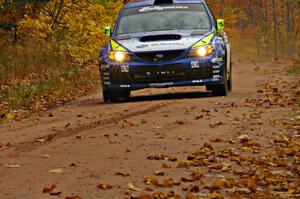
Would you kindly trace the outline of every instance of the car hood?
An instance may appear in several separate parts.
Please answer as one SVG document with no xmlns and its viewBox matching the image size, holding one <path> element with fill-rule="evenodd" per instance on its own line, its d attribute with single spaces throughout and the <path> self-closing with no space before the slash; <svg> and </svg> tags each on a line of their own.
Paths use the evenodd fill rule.
<svg viewBox="0 0 300 199">
<path fill-rule="evenodd" d="M 175 50 L 183 50 L 189 48 L 194 44 L 204 37 L 204 34 L 208 33 L 208 31 L 155 31 L 157 32 L 142 33 L 138 33 L 127 35 L 122 35 L 112 38 L 121 45 L 127 49 L 132 52 L 160 51 Z M 170 39 L 161 39 L 164 38 L 168 38 L 168 36 L 171 36 Z M 176 39 L 172 38 L 172 36 L 178 37 Z M 152 38 L 150 39 L 143 39 L 145 38 Z"/>
</svg>

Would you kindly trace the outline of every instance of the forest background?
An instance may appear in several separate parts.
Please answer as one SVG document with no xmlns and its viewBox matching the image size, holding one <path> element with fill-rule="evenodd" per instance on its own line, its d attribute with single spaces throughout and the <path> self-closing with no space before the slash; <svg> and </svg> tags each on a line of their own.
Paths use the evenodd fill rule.
<svg viewBox="0 0 300 199">
<path fill-rule="evenodd" d="M 107 40 L 103 33 L 103 27 L 107 25 L 113 25 L 118 13 L 126 1 L 96 0 L 0 0 L 0 123 L 9 120 L 20 120 L 38 113 L 49 108 L 94 91 L 100 87 L 99 83 L 97 63 L 97 57 L 102 46 Z M 232 43 L 235 60 L 245 58 L 253 60 L 289 60 L 291 64 L 290 72 L 300 74 L 300 0 L 206 0 L 216 17 L 225 19 L 226 29 Z"/>
</svg>

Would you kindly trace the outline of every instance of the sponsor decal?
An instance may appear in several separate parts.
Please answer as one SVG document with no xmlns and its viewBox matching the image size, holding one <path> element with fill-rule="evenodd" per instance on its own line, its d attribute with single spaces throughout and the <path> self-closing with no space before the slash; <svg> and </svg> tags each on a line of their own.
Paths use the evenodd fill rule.
<svg viewBox="0 0 300 199">
<path fill-rule="evenodd" d="M 211 67 L 214 69 L 219 69 L 221 67 L 218 65 L 216 65 Z"/>
<path fill-rule="evenodd" d="M 220 73 L 220 70 L 214 70 L 213 73 L 216 74 Z"/>
<path fill-rule="evenodd" d="M 149 46 L 149 44 L 141 44 L 137 46 L 135 47 L 137 48 L 145 48 Z"/>
<path fill-rule="evenodd" d="M 213 63 L 222 62 L 223 60 L 223 58 L 213 58 L 212 61 Z"/>
<path fill-rule="evenodd" d="M 129 71 L 129 66 L 127 65 L 122 65 L 121 68 L 121 72 L 124 73 L 128 73 Z"/>
<path fill-rule="evenodd" d="M 165 56 L 162 54 L 157 54 L 155 57 L 159 59 L 163 58 Z"/>
<path fill-rule="evenodd" d="M 160 43 L 155 43 L 151 44 L 151 47 L 164 46 L 184 46 L 184 43 L 182 42 L 158 42 Z"/>
<path fill-rule="evenodd" d="M 101 65 L 101 69 L 109 69 L 109 65 Z"/>
<path fill-rule="evenodd" d="M 190 8 L 187 6 L 175 5 L 177 6 L 173 5 L 175 6 L 158 6 L 148 7 L 144 7 L 139 10 L 139 12 L 145 13 L 146 12 L 161 11 L 167 10 L 178 9 L 186 9 Z"/>
<path fill-rule="evenodd" d="M 202 83 L 204 81 L 202 80 L 194 80 L 191 82 L 195 84 L 196 83 Z"/>
<path fill-rule="evenodd" d="M 167 86 L 171 86 L 174 84 L 171 82 L 167 83 L 152 83 L 148 85 L 151 87 L 158 87 Z"/>
<path fill-rule="evenodd" d="M 105 81 L 104 84 L 105 85 L 110 85 L 110 82 Z"/>
<path fill-rule="evenodd" d="M 130 88 L 130 85 L 120 85 L 120 88 Z"/>
<path fill-rule="evenodd" d="M 194 68 L 200 68 L 200 66 L 199 61 L 191 61 L 191 67 Z"/>
</svg>

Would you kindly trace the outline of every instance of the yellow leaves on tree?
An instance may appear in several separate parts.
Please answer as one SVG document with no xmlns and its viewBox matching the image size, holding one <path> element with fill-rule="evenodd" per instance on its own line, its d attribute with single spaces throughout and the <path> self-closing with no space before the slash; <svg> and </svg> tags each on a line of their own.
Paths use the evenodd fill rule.
<svg viewBox="0 0 300 199">
<path fill-rule="evenodd" d="M 38 38 L 47 40 L 55 43 L 61 46 L 65 54 L 73 60 L 81 63 L 95 58 L 98 54 L 100 48 L 106 40 L 103 34 L 103 27 L 113 23 L 114 18 L 121 7 L 118 3 L 110 5 L 111 9 L 107 9 L 101 4 L 97 4 L 89 0 L 80 0 L 76 1 L 68 0 L 62 1 L 59 6 L 56 1 L 52 0 L 42 9 L 38 17 L 32 17 L 26 16 L 19 22 L 18 26 L 19 35 L 23 38 L 29 38 L 34 39 Z"/>
<path fill-rule="evenodd" d="M 37 38 L 41 39 L 45 39 L 52 34 L 53 34 L 50 23 L 51 19 L 50 17 L 43 15 L 45 14 L 41 14 L 37 17 L 39 18 L 32 18 L 26 15 L 24 17 L 19 23 L 18 26 L 18 34 L 23 38 L 33 38 L 37 39 Z"/>
<path fill-rule="evenodd" d="M 67 51 L 69 56 L 80 62 L 84 61 L 91 58 L 91 55 L 95 55 L 99 50 L 105 39 L 103 36 L 103 27 L 107 24 L 111 24 L 111 20 L 105 15 L 105 10 L 102 5 L 95 4 L 97 5 L 90 4 L 87 8 L 78 10 L 78 12 L 72 12 L 65 16 L 63 23 L 67 24 L 65 28 L 64 35 L 64 39 L 62 42 Z"/>
</svg>

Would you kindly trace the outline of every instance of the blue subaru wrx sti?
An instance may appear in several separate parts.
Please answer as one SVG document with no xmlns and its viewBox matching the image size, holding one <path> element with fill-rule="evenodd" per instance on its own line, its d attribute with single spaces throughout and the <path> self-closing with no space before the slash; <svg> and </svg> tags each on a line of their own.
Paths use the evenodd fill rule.
<svg viewBox="0 0 300 199">
<path fill-rule="evenodd" d="M 207 90 L 212 92 L 214 96 L 226 96 L 231 89 L 232 85 L 231 60 L 230 43 L 224 31 L 224 20 L 220 19 L 216 20 L 204 0 L 144 0 L 129 3 L 123 8 L 119 15 L 114 28 L 109 27 L 105 27 L 105 35 L 110 37 L 109 43 L 103 47 L 99 59 L 100 74 L 103 90 L 103 97 L 105 102 L 116 101 L 121 99 L 130 97 L 130 91 L 145 88 L 156 88 L 180 86 L 194 86 L 205 85 Z"/>
</svg>

